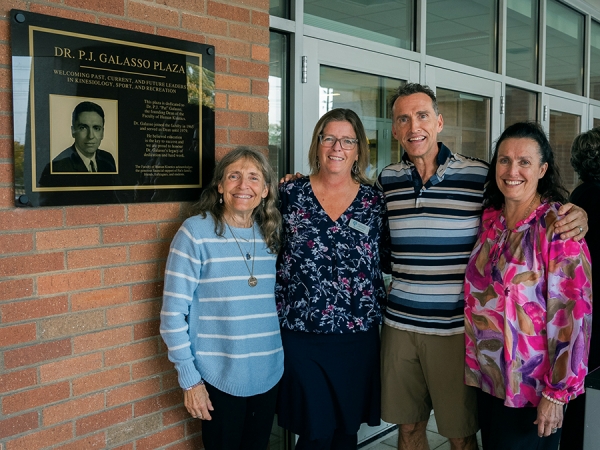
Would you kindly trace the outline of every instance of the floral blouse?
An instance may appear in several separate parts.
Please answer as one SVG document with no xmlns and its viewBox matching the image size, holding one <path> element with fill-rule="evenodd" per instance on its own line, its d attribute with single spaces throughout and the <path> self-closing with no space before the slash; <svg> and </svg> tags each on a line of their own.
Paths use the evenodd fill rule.
<svg viewBox="0 0 600 450">
<path fill-rule="evenodd" d="M 589 252 L 585 241 L 563 240 L 552 232 L 560 204 L 542 203 L 529 217 L 517 223 L 514 230 L 507 229 L 502 211 L 489 208 L 483 214 L 478 239 L 467 267 L 465 283 L 465 327 L 466 349 L 465 383 L 504 400 L 504 405 L 511 407 L 537 407 L 543 392 L 552 398 L 566 402 L 584 391 L 584 378 L 586 374 L 591 328 L 591 265 Z"/>
<path fill-rule="evenodd" d="M 303 178 L 281 185 L 280 194 L 284 241 L 278 258 L 275 293 L 281 328 L 295 331 L 336 334 L 365 331 L 381 323 L 382 310 L 386 297 L 382 268 L 388 272 L 390 246 L 386 210 L 383 193 L 371 186 L 361 185 L 357 195 L 347 210 L 334 222 L 326 213 L 315 196 L 308 178 Z"/>
</svg>

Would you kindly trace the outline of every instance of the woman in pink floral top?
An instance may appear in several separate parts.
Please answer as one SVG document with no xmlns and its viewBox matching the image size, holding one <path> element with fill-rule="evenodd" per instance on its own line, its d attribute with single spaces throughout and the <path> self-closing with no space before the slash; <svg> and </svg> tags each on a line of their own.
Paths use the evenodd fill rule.
<svg viewBox="0 0 600 450">
<path fill-rule="evenodd" d="M 543 129 L 536 123 L 518 123 L 507 128 L 498 141 L 488 177 L 489 184 L 484 197 L 484 210 L 478 238 L 466 271 L 465 290 L 466 384 L 480 388 L 478 395 L 479 418 L 484 449 L 558 449 L 565 403 L 582 393 L 587 364 L 591 327 L 591 266 L 588 248 L 584 240 L 577 242 L 573 239 L 563 241 L 553 233 L 553 223 L 559 219 L 557 211 L 566 194 L 561 185 L 551 149 Z"/>
</svg>

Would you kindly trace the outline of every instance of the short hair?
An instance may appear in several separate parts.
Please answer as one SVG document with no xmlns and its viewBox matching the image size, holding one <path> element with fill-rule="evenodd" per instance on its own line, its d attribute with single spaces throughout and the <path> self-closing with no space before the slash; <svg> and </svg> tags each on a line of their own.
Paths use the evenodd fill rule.
<svg viewBox="0 0 600 450">
<path fill-rule="evenodd" d="M 577 173 L 580 179 L 585 182 L 594 181 L 600 181 L 600 127 L 597 127 L 581 134 L 576 137 L 572 145 L 570 162 L 573 168 Z"/>
<path fill-rule="evenodd" d="M 350 173 L 352 177 L 357 183 L 372 184 L 372 180 L 370 180 L 366 174 L 366 169 L 369 163 L 369 153 L 367 137 L 362 122 L 357 114 L 352 109 L 336 108 L 324 114 L 319 120 L 315 126 L 313 133 L 308 155 L 312 175 L 319 173 L 320 169 L 318 162 L 318 153 L 319 137 L 328 123 L 338 121 L 345 121 L 351 124 L 356 135 L 358 151 L 357 170 Z"/>
<path fill-rule="evenodd" d="M 87 101 L 83 101 L 78 104 L 73 111 L 72 116 L 72 126 L 75 127 L 75 122 L 78 118 L 81 113 L 86 112 L 94 112 L 98 114 L 102 119 L 103 124 L 104 126 L 105 117 L 103 109 L 97 104 L 93 102 Z"/>
<path fill-rule="evenodd" d="M 254 210 L 252 214 L 254 220 L 260 228 L 262 236 L 271 253 L 277 253 L 281 243 L 281 217 L 278 207 L 278 194 L 277 179 L 266 157 L 259 151 L 246 147 L 238 147 L 228 153 L 217 163 L 213 172 L 213 177 L 209 185 L 203 189 L 200 199 L 195 208 L 195 212 L 205 218 L 209 212 L 215 221 L 215 234 L 223 237 L 225 228 L 225 203 L 220 203 L 221 195 L 218 191 L 219 184 L 223 181 L 227 167 L 239 160 L 245 159 L 254 163 L 260 170 L 268 191 L 267 195 Z"/>
<path fill-rule="evenodd" d="M 496 167 L 499 147 L 506 139 L 530 139 L 536 143 L 539 151 L 541 164 L 547 163 L 548 167 L 543 177 L 538 181 L 537 192 L 543 201 L 555 201 L 563 203 L 567 202 L 568 192 L 563 186 L 558 166 L 555 161 L 553 152 L 545 131 L 539 123 L 531 121 L 525 122 L 518 122 L 507 127 L 496 142 L 493 156 L 490 165 L 487 178 L 487 185 L 484 194 L 483 206 L 486 207 L 492 206 L 496 209 L 501 209 L 504 202 L 504 196 L 497 185 L 496 178 Z"/>
<path fill-rule="evenodd" d="M 439 110 L 436 96 L 432 89 L 426 85 L 422 85 L 418 83 L 406 83 L 406 84 L 399 86 L 394 95 L 390 99 L 389 104 L 392 120 L 394 112 L 393 109 L 395 103 L 398 98 L 404 97 L 418 93 L 423 93 L 430 97 L 432 103 L 432 107 L 437 116 L 439 114 Z"/>
</svg>

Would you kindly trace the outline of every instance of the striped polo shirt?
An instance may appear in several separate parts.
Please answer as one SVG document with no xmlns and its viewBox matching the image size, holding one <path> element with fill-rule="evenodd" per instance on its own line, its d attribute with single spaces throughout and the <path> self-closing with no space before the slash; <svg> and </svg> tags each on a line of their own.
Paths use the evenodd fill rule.
<svg viewBox="0 0 600 450">
<path fill-rule="evenodd" d="M 379 176 L 378 183 L 385 194 L 388 211 L 392 245 L 392 286 L 383 323 L 395 328 L 418 333 L 447 336 L 464 332 L 464 300 L 463 285 L 466 266 L 476 239 L 482 208 L 483 192 L 488 169 L 486 162 L 454 153 L 438 142 L 437 172 L 423 185 L 420 175 L 405 153 L 401 162 L 386 167 Z"/>
</svg>

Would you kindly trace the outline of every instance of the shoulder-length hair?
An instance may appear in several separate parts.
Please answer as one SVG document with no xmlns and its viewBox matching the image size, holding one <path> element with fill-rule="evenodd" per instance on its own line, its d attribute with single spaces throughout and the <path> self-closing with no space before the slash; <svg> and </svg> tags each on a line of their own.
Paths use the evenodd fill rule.
<svg viewBox="0 0 600 450">
<path fill-rule="evenodd" d="M 278 209 L 278 193 L 276 176 L 264 155 L 258 151 L 245 147 L 239 147 L 226 154 L 216 165 L 211 182 L 202 192 L 200 199 L 195 208 L 195 213 L 205 218 L 209 212 L 215 221 L 215 233 L 219 236 L 224 236 L 225 224 L 224 214 L 225 210 L 225 204 L 219 202 L 221 195 L 218 191 L 218 186 L 223 180 L 227 167 L 239 160 L 245 159 L 254 163 L 261 172 L 268 191 L 267 195 L 252 212 L 253 219 L 258 225 L 263 238 L 271 253 L 277 253 L 281 243 L 281 226 L 282 222 L 280 213 Z"/>
<path fill-rule="evenodd" d="M 536 143 L 539 151 L 541 164 L 547 163 L 548 167 L 543 177 L 538 182 L 537 191 L 543 201 L 555 201 L 563 203 L 567 201 L 568 192 L 563 186 L 558 167 L 555 161 L 553 152 L 547 137 L 541 125 L 535 122 L 530 121 L 526 122 L 518 122 L 510 126 L 504 131 L 496 142 L 493 156 L 487 178 L 487 185 L 484 194 L 483 206 L 486 207 L 492 206 L 496 209 L 501 209 L 504 203 L 504 196 L 497 185 L 496 178 L 496 167 L 498 156 L 498 150 L 503 141 L 509 139 L 530 139 Z"/>
<path fill-rule="evenodd" d="M 369 179 L 366 173 L 366 169 L 369 163 L 369 156 L 368 143 L 364 127 L 360 119 L 356 113 L 350 109 L 336 108 L 324 114 L 319 120 L 315 126 L 313 133 L 308 156 L 311 175 L 315 175 L 319 173 L 320 169 L 318 162 L 318 154 L 319 138 L 328 123 L 336 121 L 344 121 L 349 122 L 352 126 L 356 135 L 358 151 L 358 159 L 356 163 L 356 170 L 351 171 L 351 175 L 355 182 L 366 184 L 372 184 L 373 180 Z"/>
<path fill-rule="evenodd" d="M 570 161 L 573 168 L 578 174 L 580 179 L 585 182 L 592 181 L 600 181 L 600 126 L 583 133 L 576 137 L 572 145 L 571 152 L 571 157 Z"/>
</svg>

